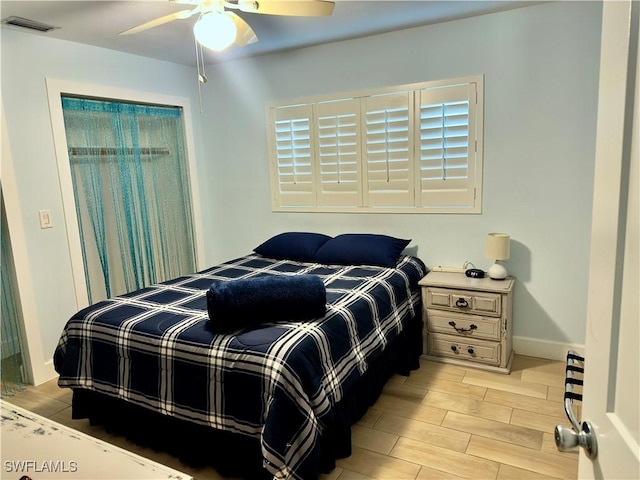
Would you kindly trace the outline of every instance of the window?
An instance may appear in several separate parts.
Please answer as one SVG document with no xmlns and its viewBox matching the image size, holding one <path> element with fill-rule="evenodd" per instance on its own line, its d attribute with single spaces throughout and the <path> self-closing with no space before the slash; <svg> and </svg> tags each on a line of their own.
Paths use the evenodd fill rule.
<svg viewBox="0 0 640 480">
<path fill-rule="evenodd" d="M 269 149 L 273 209 L 277 211 L 444 213 L 480 213 L 482 178 L 482 109 L 483 77 L 477 76 L 462 79 L 407 85 L 380 90 L 301 100 L 294 103 L 280 103 L 267 106 Z"/>
</svg>

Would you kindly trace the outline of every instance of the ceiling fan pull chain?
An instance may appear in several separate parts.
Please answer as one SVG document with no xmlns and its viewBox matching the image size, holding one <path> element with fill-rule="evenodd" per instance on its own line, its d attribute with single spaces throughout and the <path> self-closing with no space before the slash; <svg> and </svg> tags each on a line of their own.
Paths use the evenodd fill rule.
<svg viewBox="0 0 640 480">
<path fill-rule="evenodd" d="M 201 83 L 206 83 L 207 79 L 206 75 L 204 72 L 204 63 L 202 49 L 202 47 L 194 36 L 196 58 L 197 68 L 197 78 L 199 98 L 200 109 L 200 113 L 203 114 L 203 107 L 201 87 Z M 201 71 L 201 62 L 202 64 L 202 74 Z"/>
<path fill-rule="evenodd" d="M 203 54 L 203 49 L 202 44 L 198 43 L 196 38 L 196 43 L 197 53 L 197 55 L 199 50 L 199 63 L 200 65 L 198 75 L 199 73 L 199 82 L 203 83 L 207 83 L 208 79 L 207 75 L 206 74 L 206 67 Z M 200 74 L 200 66 L 202 71 Z"/>
</svg>

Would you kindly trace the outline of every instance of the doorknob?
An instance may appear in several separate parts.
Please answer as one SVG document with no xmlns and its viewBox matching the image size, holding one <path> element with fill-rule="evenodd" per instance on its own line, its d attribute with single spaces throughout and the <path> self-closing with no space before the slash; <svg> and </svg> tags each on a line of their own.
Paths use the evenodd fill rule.
<svg viewBox="0 0 640 480">
<path fill-rule="evenodd" d="M 571 450 L 578 446 L 583 447 L 588 458 L 593 459 L 597 456 L 597 445 L 596 436 L 592 424 L 588 421 L 584 421 L 579 432 L 576 432 L 573 427 L 569 427 L 561 425 L 557 425 L 554 432 L 555 442 L 558 450 L 562 452 Z"/>
<path fill-rule="evenodd" d="M 572 405 L 574 400 L 582 401 L 582 395 L 574 392 L 575 386 L 582 386 L 584 381 L 580 377 L 584 372 L 584 358 L 580 356 L 575 352 L 570 350 L 567 354 L 566 361 L 566 373 L 564 402 L 565 412 L 572 426 L 570 427 L 559 425 L 555 426 L 554 436 L 556 445 L 559 451 L 567 451 L 577 447 L 583 447 L 588 458 L 595 459 L 597 455 L 597 445 L 596 434 L 592 425 L 589 421 L 585 421 L 580 425 L 573 411 Z"/>
</svg>

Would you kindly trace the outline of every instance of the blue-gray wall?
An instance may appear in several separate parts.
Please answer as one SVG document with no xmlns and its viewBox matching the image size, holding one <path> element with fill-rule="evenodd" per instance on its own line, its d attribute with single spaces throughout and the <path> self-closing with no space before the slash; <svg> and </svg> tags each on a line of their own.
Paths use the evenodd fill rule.
<svg viewBox="0 0 640 480">
<path fill-rule="evenodd" d="M 311 230 L 331 234 L 347 232 L 378 232 L 411 239 L 428 265 L 461 266 L 468 259 L 480 268 L 488 268 L 490 261 L 484 257 L 485 235 L 494 230 L 512 235 L 512 256 L 507 265 L 510 273 L 518 278 L 514 318 L 514 335 L 580 345 L 584 340 L 600 42 L 601 5 L 596 2 L 555 2 L 531 7 L 236 62 L 210 68 L 204 125 L 210 200 L 205 205 L 216 220 L 211 239 L 211 260 L 216 261 L 242 254 L 273 233 L 289 230 Z M 264 104 L 271 101 L 473 75 L 485 74 L 484 157 L 484 186 L 482 215 L 350 214 L 273 213 L 270 209 Z"/>
<path fill-rule="evenodd" d="M 374 232 L 410 238 L 427 265 L 461 266 L 466 259 L 485 269 L 491 262 L 483 256 L 486 232 L 503 231 L 512 235 L 512 256 L 506 266 L 518 279 L 514 312 L 514 335 L 537 340 L 577 344 L 584 343 L 598 80 L 601 4 L 597 2 L 554 2 L 505 12 L 207 67 L 209 81 L 204 87 L 204 114 L 198 114 L 195 69 L 88 46 L 2 29 L 2 96 L 20 215 L 28 261 L 35 317 L 26 319 L 40 330 L 43 356 L 50 359 L 65 321 L 76 311 L 70 262 L 45 86 L 45 77 L 188 97 L 192 102 L 200 198 L 207 265 L 246 253 L 269 236 L 286 230 L 305 230 L 336 234 L 347 232 Z M 477 215 L 343 214 L 271 213 L 266 147 L 265 102 L 464 76 L 485 74 L 484 165 L 483 214 Z M 54 229 L 40 230 L 37 211 L 46 208 L 52 210 Z"/>
</svg>

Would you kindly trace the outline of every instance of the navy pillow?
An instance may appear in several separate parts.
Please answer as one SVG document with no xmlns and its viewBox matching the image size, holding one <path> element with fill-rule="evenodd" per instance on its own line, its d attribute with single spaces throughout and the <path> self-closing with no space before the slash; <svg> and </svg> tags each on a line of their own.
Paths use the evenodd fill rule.
<svg viewBox="0 0 640 480">
<path fill-rule="evenodd" d="M 403 250 L 411 241 L 378 234 L 342 234 L 326 242 L 317 252 L 314 260 L 319 263 L 328 264 L 351 265 L 372 265 L 386 267 L 395 267 Z"/>
<path fill-rule="evenodd" d="M 280 320 L 301 320 L 324 317 L 326 310 L 326 289 L 321 277 L 304 273 L 303 275 L 269 275 L 232 280 L 213 282 L 206 294 L 208 315 L 215 331 L 226 331 L 258 325 L 265 322 Z"/>
<path fill-rule="evenodd" d="M 333 237 L 322 234 L 303 232 L 287 232 L 274 236 L 254 249 L 254 252 L 266 257 L 277 259 L 285 259 L 304 262 L 314 262 L 315 255 L 318 249 Z"/>
</svg>

